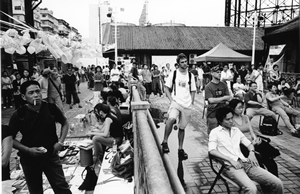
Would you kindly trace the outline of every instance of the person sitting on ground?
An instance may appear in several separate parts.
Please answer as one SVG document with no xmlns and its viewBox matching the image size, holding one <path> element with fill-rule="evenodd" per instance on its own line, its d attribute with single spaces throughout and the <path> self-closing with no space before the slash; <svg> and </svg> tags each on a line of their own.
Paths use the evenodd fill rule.
<svg viewBox="0 0 300 194">
<path fill-rule="evenodd" d="M 208 150 L 210 154 L 221 159 L 225 161 L 226 166 L 222 173 L 239 185 L 242 190 L 246 193 L 255 194 L 258 192 L 254 181 L 262 185 L 262 188 L 265 193 L 279 194 L 283 194 L 283 184 L 281 180 L 277 177 L 259 166 L 254 152 L 255 152 L 253 144 L 250 142 L 240 130 L 239 128 L 233 126 L 233 116 L 234 114 L 230 107 L 221 107 L 216 111 L 216 116 L 219 126 L 212 130 L 209 136 Z M 242 153 L 240 148 L 240 144 L 242 144 L 249 149 L 249 156 L 246 158 Z"/>
<path fill-rule="evenodd" d="M 297 110 L 293 108 L 286 102 L 281 99 L 285 96 L 283 95 L 278 95 L 277 92 L 277 86 L 274 82 L 273 84 L 269 85 L 269 91 L 266 95 L 266 99 L 267 99 L 272 110 L 273 111 L 278 114 L 280 115 L 288 129 L 291 131 L 292 135 L 296 137 L 300 137 L 300 111 Z M 288 114 L 294 116 L 294 122 L 292 123 L 296 124 L 293 126 L 290 121 Z"/>
<path fill-rule="evenodd" d="M 119 104 L 117 98 L 113 96 L 108 96 L 107 99 L 107 105 L 109 105 L 111 110 L 111 113 L 117 116 L 118 120 L 122 123 L 122 114 L 119 108 Z"/>
<path fill-rule="evenodd" d="M 112 83 L 110 87 L 111 87 L 112 91 L 111 92 L 113 96 L 117 98 L 118 101 L 122 103 L 125 102 L 126 98 L 125 100 L 124 98 L 121 91 L 118 90 L 118 84 L 114 83 Z"/>
<path fill-rule="evenodd" d="M 276 114 L 267 108 L 264 107 L 263 102 L 263 98 L 262 93 L 257 90 L 257 83 L 255 82 L 251 82 L 250 86 L 250 90 L 246 93 L 244 98 L 246 105 L 246 114 L 248 115 L 250 122 L 254 115 L 272 116 L 273 118 L 273 119 L 277 120 Z"/>
<path fill-rule="evenodd" d="M 290 85 L 286 82 L 285 78 L 281 78 L 280 80 L 280 84 L 278 85 L 278 89 L 281 93 L 285 87 L 286 88 L 289 89 L 290 87 Z"/>
<path fill-rule="evenodd" d="M 112 147 L 112 146 L 115 140 L 117 144 L 117 145 L 121 145 L 123 138 L 123 134 L 121 122 L 118 119 L 114 114 L 111 114 L 111 110 L 109 106 L 101 103 L 98 103 L 94 108 L 94 112 L 97 118 L 98 119 L 103 121 L 103 124 L 100 129 L 96 128 L 92 129 L 91 131 L 86 134 L 91 137 L 93 142 L 94 148 L 94 154 L 93 159 L 95 165 L 99 158 L 101 162 L 102 161 L 104 154 L 104 150 L 106 149 L 102 146 L 108 146 Z"/>
<path fill-rule="evenodd" d="M 122 93 L 123 97 L 125 100 L 125 102 L 128 97 L 128 92 L 125 87 L 124 84 L 125 83 L 120 82 L 118 90 Z"/>
<path fill-rule="evenodd" d="M 239 76 L 236 80 L 237 82 L 233 84 L 234 97 L 235 96 L 239 98 L 239 99 L 243 99 L 244 98 L 244 94 L 246 93 L 245 89 L 247 88 L 245 86 L 242 82 L 241 84 L 241 79 Z"/>
</svg>

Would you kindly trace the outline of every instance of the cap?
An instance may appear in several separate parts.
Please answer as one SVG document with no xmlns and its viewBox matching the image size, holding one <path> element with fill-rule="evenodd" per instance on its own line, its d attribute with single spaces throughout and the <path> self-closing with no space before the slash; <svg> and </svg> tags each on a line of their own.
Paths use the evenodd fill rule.
<svg viewBox="0 0 300 194">
<path fill-rule="evenodd" d="M 51 73 L 51 70 L 48 68 L 47 68 L 43 70 L 42 75 L 46 75 Z"/>
<path fill-rule="evenodd" d="M 223 71 L 222 70 L 224 69 L 219 65 L 217 65 L 211 68 L 211 72 Z"/>
</svg>

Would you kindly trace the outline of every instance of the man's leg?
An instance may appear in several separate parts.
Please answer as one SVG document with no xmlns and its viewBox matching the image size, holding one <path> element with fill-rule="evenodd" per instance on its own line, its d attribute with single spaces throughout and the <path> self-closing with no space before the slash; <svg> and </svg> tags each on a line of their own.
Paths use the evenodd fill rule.
<svg viewBox="0 0 300 194">
<path fill-rule="evenodd" d="M 191 107 L 187 108 L 180 107 L 179 121 L 178 139 L 179 144 L 178 153 L 179 159 L 184 160 L 188 159 L 188 157 L 187 153 L 185 153 L 183 149 L 183 145 L 185 134 L 185 129 L 188 124 L 190 121 L 191 114 L 192 110 Z"/>
<path fill-rule="evenodd" d="M 298 130 L 300 127 L 300 111 L 297 110 L 293 108 L 284 107 L 284 111 L 288 114 L 293 116 L 295 121 L 294 122 L 295 128 Z"/>
<path fill-rule="evenodd" d="M 62 169 L 62 165 L 58 155 L 54 155 L 49 158 L 46 158 L 42 165 L 43 165 L 44 172 L 54 192 L 54 193 L 65 194 L 71 194 L 72 192 L 70 191 L 68 183 L 66 181 L 63 170 Z"/>
<path fill-rule="evenodd" d="M 281 194 L 283 193 L 283 184 L 281 180 L 277 177 L 268 171 L 258 166 L 253 166 L 252 168 L 251 166 L 247 172 L 247 173 L 250 179 L 262 185 L 262 190 L 263 188 L 264 193 Z M 249 165 L 251 165 L 250 163 Z"/>
<path fill-rule="evenodd" d="M 296 131 L 295 130 L 295 128 L 291 123 L 289 117 L 285 111 L 280 107 L 278 106 L 274 106 L 276 107 L 272 107 L 272 110 L 276 113 L 280 115 L 280 116 L 283 120 L 288 129 L 292 132 Z"/>
<path fill-rule="evenodd" d="M 277 121 L 278 118 L 277 118 L 276 114 L 272 111 L 266 108 L 260 108 L 255 110 L 255 114 L 267 116 L 273 116 L 271 117 Z"/>
<path fill-rule="evenodd" d="M 42 174 L 42 170 L 40 164 L 41 163 L 34 162 L 32 163 L 28 161 L 23 161 L 21 157 L 21 160 L 20 160 L 23 170 L 25 177 L 26 183 L 28 187 L 28 189 L 30 193 L 39 194 L 43 194 L 43 187 Z"/>
<path fill-rule="evenodd" d="M 249 177 L 246 173 L 244 169 L 245 168 L 235 169 L 234 167 L 230 166 L 230 167 L 224 169 L 224 174 L 229 178 L 232 180 L 241 187 L 245 194 L 256 194 L 257 192 L 257 188 L 255 184 Z"/>
<path fill-rule="evenodd" d="M 169 151 L 168 144 L 167 144 L 169 136 L 176 121 L 176 119 L 179 115 L 179 111 L 176 106 L 177 105 L 176 102 L 173 101 L 170 106 L 169 111 L 169 117 L 167 121 L 166 122 L 164 137 L 162 144 L 162 147 L 163 153 L 168 153 Z"/>
</svg>

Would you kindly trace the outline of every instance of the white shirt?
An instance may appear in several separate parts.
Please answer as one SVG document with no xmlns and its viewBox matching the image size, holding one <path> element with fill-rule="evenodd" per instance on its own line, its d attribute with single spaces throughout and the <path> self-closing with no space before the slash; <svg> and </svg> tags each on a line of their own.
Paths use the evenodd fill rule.
<svg viewBox="0 0 300 194">
<path fill-rule="evenodd" d="M 232 79 L 233 77 L 230 71 L 230 70 L 225 71 L 227 72 L 223 71 L 221 73 L 221 81 L 224 79 Z M 230 90 L 231 86 L 230 81 L 226 81 L 228 87 Z"/>
<path fill-rule="evenodd" d="M 258 83 L 258 82 L 262 83 L 263 80 L 262 75 L 262 70 L 255 70 L 254 68 L 253 73 L 255 78 L 256 78 L 255 82 Z"/>
<path fill-rule="evenodd" d="M 172 92 L 172 97 L 174 101 L 178 103 L 180 105 L 187 108 L 188 107 L 191 105 L 192 101 L 192 97 L 191 97 L 189 81 L 189 75 L 187 71 L 186 74 L 182 74 L 179 70 L 175 70 L 177 71 L 176 74 L 175 85 L 173 88 L 175 87 L 176 92 L 176 96 L 174 93 L 174 88 Z M 166 81 L 165 86 L 172 88 L 172 84 L 173 78 L 174 73 L 170 73 Z M 194 76 L 195 75 L 191 74 L 191 91 L 196 91 L 196 86 Z"/>
<path fill-rule="evenodd" d="M 240 143 L 244 144 L 247 148 L 251 143 L 245 136 L 238 128 L 234 127 L 231 128 L 231 134 L 226 128 L 225 130 L 222 126 L 218 126 L 212 130 L 209 136 L 208 151 L 217 150 L 217 151 L 235 161 L 236 161 L 240 158 L 243 161 L 247 161 L 247 160 L 242 153 L 240 149 Z M 227 160 L 226 163 L 228 164 Z"/>
<path fill-rule="evenodd" d="M 233 85 L 233 89 L 235 93 L 245 93 L 245 89 L 246 89 L 245 85 L 241 83 L 234 83 Z"/>
<path fill-rule="evenodd" d="M 111 81 L 115 82 L 119 81 L 119 78 L 120 72 L 117 68 L 115 69 L 111 69 L 110 76 L 111 74 Z"/>
<path fill-rule="evenodd" d="M 198 79 L 203 79 L 203 75 L 204 73 L 202 68 L 197 68 L 198 74 Z"/>
</svg>

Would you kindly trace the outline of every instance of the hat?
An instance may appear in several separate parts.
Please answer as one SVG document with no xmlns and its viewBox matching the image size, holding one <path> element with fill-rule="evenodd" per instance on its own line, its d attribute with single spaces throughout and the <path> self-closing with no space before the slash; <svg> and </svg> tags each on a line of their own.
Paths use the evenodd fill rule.
<svg viewBox="0 0 300 194">
<path fill-rule="evenodd" d="M 48 68 L 47 68 L 43 70 L 42 75 L 47 75 L 51 73 L 51 70 Z"/>
<path fill-rule="evenodd" d="M 211 72 L 213 72 L 222 71 L 223 69 L 224 68 L 220 67 L 220 65 L 217 65 L 211 68 Z"/>
</svg>

